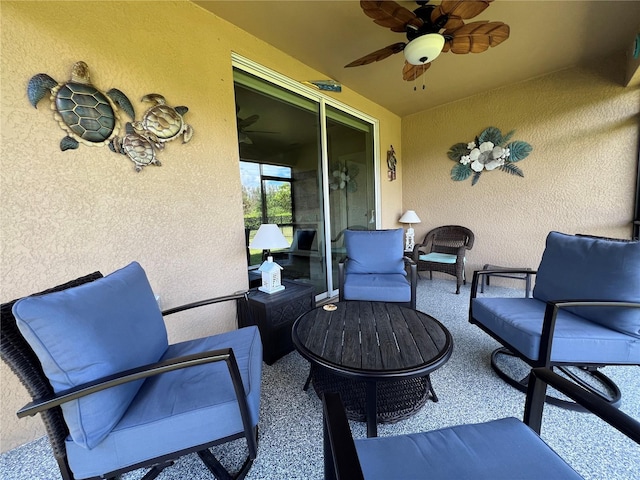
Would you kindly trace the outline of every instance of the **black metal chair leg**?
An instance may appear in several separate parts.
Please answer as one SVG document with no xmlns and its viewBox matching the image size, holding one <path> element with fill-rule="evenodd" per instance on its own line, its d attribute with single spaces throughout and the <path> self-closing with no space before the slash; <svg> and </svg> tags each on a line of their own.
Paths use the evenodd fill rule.
<svg viewBox="0 0 640 480">
<path fill-rule="evenodd" d="M 143 476 L 141 480 L 153 480 L 166 468 L 171 466 L 176 462 L 172 461 L 168 461 L 154 466 Z M 112 477 L 115 478 L 120 478 L 118 477 Z"/>
<path fill-rule="evenodd" d="M 601 372 L 595 369 L 579 368 L 605 386 L 608 393 L 599 390 L 570 371 L 567 366 L 557 366 L 550 369 L 555 370 L 559 370 L 566 375 L 569 379 L 602 398 L 603 400 L 616 407 L 620 404 L 621 396 L 621 392 L 615 383 L 609 378 Z M 499 365 L 497 358 L 500 355 L 506 355 L 524 363 L 529 371 L 532 368 L 504 346 L 495 350 L 491 356 L 491 366 L 498 376 L 508 384 L 522 392 L 526 393 L 528 385 L 528 374 L 519 380 L 508 375 Z M 574 402 L 566 400 L 547 394 L 544 402 L 570 410 L 579 411 L 585 411 L 585 409 Z"/>
</svg>

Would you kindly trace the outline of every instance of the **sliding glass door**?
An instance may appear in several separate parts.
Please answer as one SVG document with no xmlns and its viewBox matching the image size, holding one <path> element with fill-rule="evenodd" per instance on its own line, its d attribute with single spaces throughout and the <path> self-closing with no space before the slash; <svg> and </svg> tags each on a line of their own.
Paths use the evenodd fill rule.
<svg viewBox="0 0 640 480">
<path fill-rule="evenodd" d="M 363 230 L 376 229 L 375 190 L 375 173 L 373 167 L 373 131 L 371 124 L 331 106 L 326 106 L 326 126 L 328 174 L 329 219 L 331 238 L 331 246 L 330 255 L 331 259 L 332 285 L 338 287 L 338 263 L 345 254 L 344 241 L 344 232 L 347 228 Z"/>
<path fill-rule="evenodd" d="M 375 207 L 374 124 L 327 102 L 321 95 L 311 93 L 236 67 L 234 73 L 240 164 L 243 194 L 245 232 L 250 278 L 259 276 L 255 270 L 262 262 L 262 252 L 250 250 L 248 246 L 261 223 L 277 223 L 290 244 L 289 248 L 273 251 L 274 259 L 283 267 L 282 278 L 313 284 L 318 299 L 337 294 L 337 263 L 344 254 L 343 231 L 347 228 L 376 229 Z"/>
</svg>

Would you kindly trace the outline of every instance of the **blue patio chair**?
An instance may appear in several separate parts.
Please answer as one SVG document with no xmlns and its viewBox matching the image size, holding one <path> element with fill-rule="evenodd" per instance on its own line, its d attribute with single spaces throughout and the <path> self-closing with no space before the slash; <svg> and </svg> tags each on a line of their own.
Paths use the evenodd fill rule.
<svg viewBox="0 0 640 480">
<path fill-rule="evenodd" d="M 243 478 L 257 455 L 257 435 L 261 382 L 262 346 L 257 327 L 248 327 L 212 336 L 169 345 L 163 316 L 198 307 L 228 301 L 247 301 L 243 293 L 201 301 L 160 312 L 144 271 L 139 264 L 133 263 L 105 277 L 97 272 L 39 294 L 2 304 L 0 355 L 27 388 L 34 401 L 18 412 L 19 417 L 41 414 L 63 479 L 113 478 L 127 471 L 149 467 L 145 480 L 152 479 L 181 456 L 195 451 L 216 478 Z M 245 438 L 248 452 L 244 462 L 233 477 L 212 454 L 209 447 L 240 438 Z"/>
<path fill-rule="evenodd" d="M 348 230 L 344 232 L 346 255 L 339 263 L 339 297 L 340 301 L 349 300 L 355 300 L 389 302 L 397 302 L 414 309 L 416 305 L 416 295 L 417 273 L 415 261 L 404 256 L 404 248 L 403 229 L 375 230 L 370 231 Z M 407 279 L 406 265 L 409 267 L 409 274 Z"/>
<path fill-rule="evenodd" d="M 491 366 L 501 378 L 522 391 L 526 390 L 527 376 L 516 377 L 514 373 L 522 370 L 517 365 L 519 359 L 524 367 L 547 367 L 559 370 L 582 385 L 591 385 L 593 391 L 615 405 L 620 401 L 621 394 L 614 382 L 597 369 L 607 365 L 640 365 L 640 242 L 598 238 L 552 232 L 547 237 L 545 249 L 537 271 L 523 270 L 508 270 L 512 273 L 535 274 L 536 280 L 532 298 L 497 298 L 477 296 L 477 289 L 484 275 L 490 274 L 492 270 L 475 272 L 471 290 L 469 320 L 504 345 L 492 353 Z M 549 395 L 548 401 L 570 409 L 576 404 Z"/>
<path fill-rule="evenodd" d="M 446 480 L 457 479 L 491 480 L 502 479 L 535 480 L 569 480 L 582 478 L 539 437 L 547 383 L 573 399 L 640 445 L 640 423 L 589 392 L 545 368 L 534 368 L 531 373 L 523 422 L 513 418 L 505 418 L 478 424 L 467 424 L 426 432 L 384 437 L 353 439 L 339 393 L 326 393 L 323 398 L 324 416 L 324 467 L 326 480 L 363 480 L 412 479 Z"/>
</svg>

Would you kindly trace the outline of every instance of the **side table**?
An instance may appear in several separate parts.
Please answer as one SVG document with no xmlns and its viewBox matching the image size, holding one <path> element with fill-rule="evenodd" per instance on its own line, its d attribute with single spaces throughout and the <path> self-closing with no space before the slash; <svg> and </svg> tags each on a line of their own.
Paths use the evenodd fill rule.
<svg viewBox="0 0 640 480">
<path fill-rule="evenodd" d="M 241 311 L 239 317 L 239 326 L 257 325 L 261 335 L 263 346 L 263 359 L 269 365 L 288 353 L 294 350 L 291 334 L 292 325 L 299 316 L 315 307 L 315 293 L 313 285 L 294 281 L 284 280 L 285 290 L 271 294 L 264 293 L 256 289 L 251 289 L 248 298 L 248 307 L 251 312 Z"/>
</svg>

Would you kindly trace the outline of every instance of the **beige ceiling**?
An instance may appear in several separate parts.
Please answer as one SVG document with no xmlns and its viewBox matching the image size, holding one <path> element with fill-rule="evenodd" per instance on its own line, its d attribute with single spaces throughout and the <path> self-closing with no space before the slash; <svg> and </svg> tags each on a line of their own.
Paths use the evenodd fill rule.
<svg viewBox="0 0 640 480">
<path fill-rule="evenodd" d="M 480 20 L 501 21 L 511 26 L 510 38 L 499 46 L 478 54 L 457 55 L 450 52 L 440 55 L 425 74 L 414 82 L 402 81 L 403 54 L 399 53 L 379 62 L 354 68 L 343 68 L 347 63 L 388 45 L 407 40 L 403 33 L 396 33 L 377 25 L 363 13 L 357 0 L 325 1 L 299 0 L 289 1 L 195 0 L 197 4 L 319 71 L 401 116 L 407 115 L 439 105 L 462 99 L 478 93 L 546 74 L 569 67 L 599 60 L 607 56 L 624 53 L 629 57 L 628 70 L 619 72 L 620 84 L 634 75 L 633 82 L 638 83 L 638 62 L 630 59 L 636 34 L 640 31 L 640 0 L 613 1 L 573 0 L 496 0 L 482 13 L 471 21 Z M 416 2 L 402 1 L 396 2 L 412 10 L 417 7 Z M 302 81 L 319 79 L 296 79 Z"/>
</svg>

